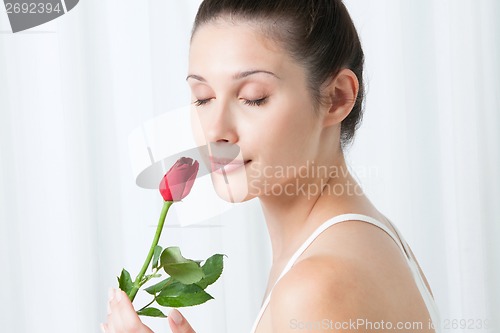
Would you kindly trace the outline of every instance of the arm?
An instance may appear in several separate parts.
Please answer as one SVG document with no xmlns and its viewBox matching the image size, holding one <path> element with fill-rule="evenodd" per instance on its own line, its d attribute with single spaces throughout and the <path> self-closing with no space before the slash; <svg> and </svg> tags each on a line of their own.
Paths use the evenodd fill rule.
<svg viewBox="0 0 500 333">
<path fill-rule="evenodd" d="M 274 289 L 270 303 L 273 333 L 288 333 L 302 331 L 347 332 L 409 332 L 403 329 L 399 330 L 395 327 L 387 330 L 387 324 L 394 325 L 411 320 L 416 314 L 404 307 L 404 295 L 397 295 L 389 283 L 383 267 L 375 269 L 369 265 L 365 265 L 366 260 L 353 261 L 353 259 L 335 258 L 331 256 L 314 256 L 298 262 L 279 282 Z M 429 332 L 426 328 L 427 321 L 422 321 L 423 327 L 418 332 Z M 374 324 L 372 328 L 367 326 L 368 321 Z M 386 329 L 374 326 L 385 325 Z"/>
<path fill-rule="evenodd" d="M 360 294 L 355 277 L 347 278 L 346 263 L 333 263 L 329 258 L 313 257 L 298 262 L 278 283 L 273 291 L 270 303 L 273 331 L 275 333 L 296 332 L 302 330 L 321 330 L 317 328 L 305 328 L 304 325 L 317 323 L 321 326 L 324 320 L 342 321 L 355 314 L 353 311 L 359 304 L 356 294 Z M 333 332 L 337 330 L 328 330 Z"/>
</svg>

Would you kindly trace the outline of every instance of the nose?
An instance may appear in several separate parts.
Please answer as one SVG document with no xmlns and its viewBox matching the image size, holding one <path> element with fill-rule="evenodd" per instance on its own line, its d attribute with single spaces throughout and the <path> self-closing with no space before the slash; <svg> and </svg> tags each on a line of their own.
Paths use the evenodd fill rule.
<svg viewBox="0 0 500 333">
<path fill-rule="evenodd" d="M 236 123 L 235 114 L 231 112 L 230 105 L 227 103 L 217 103 L 215 100 L 212 106 L 209 110 L 203 110 L 198 113 L 205 137 L 208 142 L 215 142 L 220 143 L 224 142 L 232 144 L 236 143 L 238 140 L 237 128 Z"/>
</svg>

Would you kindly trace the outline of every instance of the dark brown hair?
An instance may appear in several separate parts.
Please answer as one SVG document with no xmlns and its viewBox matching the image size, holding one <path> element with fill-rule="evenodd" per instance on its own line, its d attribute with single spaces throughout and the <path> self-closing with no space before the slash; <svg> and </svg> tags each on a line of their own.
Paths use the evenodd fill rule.
<svg viewBox="0 0 500 333">
<path fill-rule="evenodd" d="M 308 83 L 310 92 L 316 103 L 321 103 L 321 86 L 337 75 L 342 69 L 347 68 L 354 72 L 359 82 L 359 90 L 354 107 L 350 113 L 341 123 L 341 131 L 340 142 L 343 150 L 352 143 L 355 132 L 361 121 L 363 113 L 364 86 L 363 79 L 364 55 L 358 35 L 351 18 L 345 6 L 341 0 L 204 0 L 198 10 L 192 32 L 192 37 L 201 25 L 215 21 L 220 18 L 234 20 L 240 19 L 257 23 L 262 32 L 277 41 L 299 63 L 305 68 L 308 74 Z"/>
</svg>

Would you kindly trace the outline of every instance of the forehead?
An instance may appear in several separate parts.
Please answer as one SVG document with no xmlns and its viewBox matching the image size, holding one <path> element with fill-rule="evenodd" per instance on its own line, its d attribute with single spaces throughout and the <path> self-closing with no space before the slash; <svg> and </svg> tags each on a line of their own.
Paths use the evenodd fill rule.
<svg viewBox="0 0 500 333">
<path fill-rule="evenodd" d="M 266 69 L 278 72 L 286 72 L 288 66 L 297 66 L 284 50 L 273 39 L 266 37 L 254 23 L 249 23 L 243 22 L 239 23 L 223 21 L 220 20 L 212 23 L 207 23 L 199 27 L 192 39 L 190 47 L 189 62 L 189 70 L 190 72 L 208 75 L 216 74 L 221 75 L 225 73 L 231 75 L 243 69 Z"/>
</svg>

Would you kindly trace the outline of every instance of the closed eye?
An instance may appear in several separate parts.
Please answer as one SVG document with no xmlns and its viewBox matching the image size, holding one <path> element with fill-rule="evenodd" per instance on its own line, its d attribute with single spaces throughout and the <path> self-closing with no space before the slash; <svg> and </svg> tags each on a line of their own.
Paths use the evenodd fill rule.
<svg viewBox="0 0 500 333">
<path fill-rule="evenodd" d="M 201 106 L 206 104 L 212 99 L 210 98 L 207 99 L 197 100 L 194 102 L 192 103 L 195 104 L 197 106 Z"/>
<path fill-rule="evenodd" d="M 257 100 L 246 100 L 245 99 L 244 104 L 251 106 L 260 106 L 266 103 L 267 101 L 267 97 L 262 98 Z"/>
</svg>

